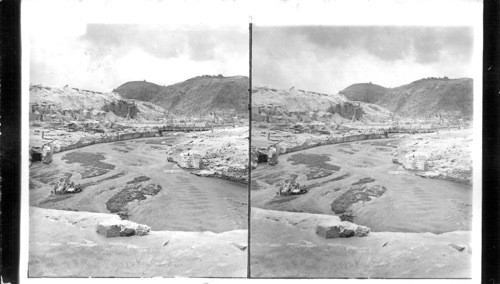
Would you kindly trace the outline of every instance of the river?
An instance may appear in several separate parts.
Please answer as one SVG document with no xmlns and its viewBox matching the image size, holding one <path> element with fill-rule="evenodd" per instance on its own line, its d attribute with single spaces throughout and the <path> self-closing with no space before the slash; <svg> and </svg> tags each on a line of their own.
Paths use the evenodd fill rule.
<svg viewBox="0 0 500 284">
<path fill-rule="evenodd" d="M 127 212 L 129 220 L 151 226 L 152 230 L 203 231 L 221 232 L 247 228 L 247 185 L 216 178 L 198 177 L 172 163 L 167 161 L 168 144 L 175 143 L 175 137 L 163 137 L 161 138 L 149 138 L 92 145 L 74 150 L 55 154 L 51 164 L 34 163 L 30 168 L 30 205 L 54 209 L 109 213 L 107 205 L 112 198 L 123 203 L 123 198 L 118 198 L 127 188 L 152 184 L 159 185 L 162 189 L 155 195 L 144 195 L 145 199 L 135 198 L 138 192 L 132 192 L 125 197 L 132 201 L 119 205 Z M 51 195 L 51 191 L 56 181 L 65 176 L 71 176 L 71 180 L 77 184 L 88 184 L 81 193 L 59 196 Z"/>
<path fill-rule="evenodd" d="M 261 189 L 252 191 L 252 206 L 268 209 L 325 214 L 335 214 L 331 207 L 332 202 L 338 199 L 356 183 L 364 180 L 373 180 L 363 185 L 369 187 L 378 185 L 386 189 L 382 195 L 369 197 L 371 199 L 352 203 L 348 210 L 353 216 L 353 222 L 367 226 L 376 232 L 388 231 L 393 232 L 424 232 L 441 233 L 460 230 L 471 230 L 472 208 L 472 186 L 442 180 L 422 178 L 392 162 L 392 152 L 399 143 L 399 139 L 382 139 L 321 146 L 279 156 L 279 165 L 273 166 L 262 164 L 252 173 L 252 182 L 259 182 Z M 280 180 L 297 175 L 296 181 L 302 185 L 319 184 L 324 181 L 338 177 L 342 179 L 312 187 L 307 194 L 290 197 L 276 197 L 276 186 Z M 308 180 L 307 175 L 314 171 L 327 168 L 333 169 L 331 176 Z M 328 160 L 323 164 L 310 161 Z"/>
</svg>

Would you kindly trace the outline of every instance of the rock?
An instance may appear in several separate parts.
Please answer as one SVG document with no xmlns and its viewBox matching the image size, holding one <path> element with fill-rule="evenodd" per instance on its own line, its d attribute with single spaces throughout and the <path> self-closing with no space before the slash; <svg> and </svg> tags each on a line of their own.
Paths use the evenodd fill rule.
<svg viewBox="0 0 500 284">
<path fill-rule="evenodd" d="M 460 252 L 462 252 L 466 247 L 462 245 L 450 244 L 448 245 L 455 249 L 459 251 Z"/>
<path fill-rule="evenodd" d="M 108 238 L 115 237 L 133 236 L 134 235 L 141 236 L 149 234 L 150 230 L 149 226 L 138 224 L 134 222 L 126 220 L 109 220 L 101 222 L 97 225 L 97 233 L 98 233 Z"/>
<path fill-rule="evenodd" d="M 212 170 L 199 170 L 201 171 L 193 172 L 194 176 L 195 175 L 203 177 L 211 177 L 216 175 L 216 172 Z"/>
<path fill-rule="evenodd" d="M 270 165 L 274 165 L 278 164 L 278 158 L 280 153 L 278 148 L 274 145 L 273 145 L 268 148 L 268 164 Z"/>
<path fill-rule="evenodd" d="M 295 180 L 296 176 L 295 178 L 291 177 L 293 178 L 286 179 L 278 184 L 278 195 L 285 195 L 299 194 L 303 194 L 307 193 L 307 190 L 301 187 Z"/>
<path fill-rule="evenodd" d="M 70 182 L 68 178 L 67 178 L 60 180 L 54 187 L 54 193 L 57 194 L 77 193 L 82 191 L 84 186 L 80 185 L 75 185 L 74 182 Z"/>
<path fill-rule="evenodd" d="M 247 246 L 246 242 L 245 244 L 243 243 L 232 243 L 230 244 L 241 250 L 242 251 L 246 250 Z"/>
<path fill-rule="evenodd" d="M 402 163 L 405 168 L 411 170 L 419 170 L 423 171 L 427 170 L 427 162 L 429 159 L 429 154 L 420 152 L 416 152 L 414 153 L 406 154 L 403 158 L 403 159 Z"/>
<path fill-rule="evenodd" d="M 48 164 L 52 162 L 52 156 L 54 152 L 54 148 L 48 143 L 42 146 L 42 161 L 43 163 Z"/>
<path fill-rule="evenodd" d="M 333 238 L 343 238 L 354 237 L 354 236 L 358 237 L 362 237 L 368 235 L 370 231 L 370 229 L 364 226 L 354 224 L 350 222 L 344 221 L 339 222 L 335 221 L 324 222 L 319 224 L 316 228 L 316 233 L 324 238 L 328 239 Z"/>
<path fill-rule="evenodd" d="M 188 152 L 186 153 L 182 153 L 179 155 L 179 159 L 178 163 L 180 167 L 188 169 L 200 169 L 201 160 L 202 156 L 198 154 L 193 154 Z"/>
</svg>

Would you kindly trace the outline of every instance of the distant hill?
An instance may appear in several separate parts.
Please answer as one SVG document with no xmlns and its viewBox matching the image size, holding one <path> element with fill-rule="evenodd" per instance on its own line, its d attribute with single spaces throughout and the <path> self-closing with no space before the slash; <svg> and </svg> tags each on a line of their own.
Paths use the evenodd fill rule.
<svg viewBox="0 0 500 284">
<path fill-rule="evenodd" d="M 132 81 L 121 85 L 112 92 L 119 93 L 123 98 L 139 100 L 149 102 L 154 99 L 155 95 L 160 92 L 162 87 L 153 83 L 148 82 L 144 81 Z"/>
<path fill-rule="evenodd" d="M 391 89 L 383 87 L 382 86 L 370 83 L 358 83 L 350 86 L 338 93 L 346 96 L 349 100 L 356 101 L 361 101 L 369 103 L 375 103 L 384 95 Z"/>
<path fill-rule="evenodd" d="M 406 117 L 412 117 L 429 118 L 436 115 L 444 115 L 454 117 L 462 117 L 468 119 L 472 119 L 473 102 L 473 80 L 469 78 L 451 79 L 445 78 L 427 78 L 415 81 L 409 84 L 390 89 L 373 84 L 355 84 L 348 87 L 339 93 L 352 100 L 374 103 L 384 107 L 398 115 Z"/>
<path fill-rule="evenodd" d="M 211 76 L 205 75 L 192 78 L 180 83 L 167 86 L 161 86 L 151 83 L 143 81 L 128 82 L 112 90 L 125 98 L 134 99 L 153 103 L 162 107 L 170 113 L 189 115 L 201 115 L 209 113 L 213 111 L 224 112 L 235 112 L 241 114 L 247 114 L 248 96 L 248 78 L 244 76 L 225 77 L 221 76 Z"/>
</svg>

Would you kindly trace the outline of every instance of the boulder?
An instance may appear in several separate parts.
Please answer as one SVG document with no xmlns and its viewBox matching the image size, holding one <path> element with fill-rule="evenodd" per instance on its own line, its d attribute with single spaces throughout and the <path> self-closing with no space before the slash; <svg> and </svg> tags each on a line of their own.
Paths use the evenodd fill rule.
<svg viewBox="0 0 500 284">
<path fill-rule="evenodd" d="M 198 154 L 186 152 L 179 155 L 178 164 L 180 167 L 188 169 L 200 169 L 201 162 L 202 156 Z"/>
<path fill-rule="evenodd" d="M 248 246 L 246 243 L 237 243 L 234 242 L 230 244 L 237 248 L 241 250 L 242 251 L 246 250 Z"/>
<path fill-rule="evenodd" d="M 296 182 L 294 178 L 289 178 L 291 179 L 286 179 L 278 184 L 278 195 L 288 195 L 299 194 L 303 194 L 307 193 L 307 190 L 303 188 Z"/>
<path fill-rule="evenodd" d="M 328 221 L 320 223 L 316 228 L 316 233 L 322 237 L 328 239 L 333 238 L 337 238 L 360 237 L 366 236 L 371 231 L 368 227 L 357 225 L 353 223 L 345 221 L 341 221 L 339 222 L 334 220 L 332 221 Z"/>
<path fill-rule="evenodd" d="M 42 146 L 42 162 L 46 164 L 48 164 L 52 162 L 52 156 L 54 152 L 54 147 L 50 144 L 48 143 Z"/>
<path fill-rule="evenodd" d="M 430 158 L 430 155 L 426 153 L 418 152 L 415 152 L 407 154 L 403 157 L 403 159 L 402 163 L 405 168 L 409 170 L 419 170 L 423 171 L 427 170 L 428 167 L 427 162 Z"/>
<path fill-rule="evenodd" d="M 117 237 L 134 236 L 132 235 L 143 236 L 149 234 L 150 230 L 150 227 L 146 225 L 138 224 L 134 222 L 126 220 L 109 220 L 98 223 L 96 231 L 100 234 L 106 237 L 106 238 Z"/>
<path fill-rule="evenodd" d="M 451 243 L 451 244 L 448 245 L 460 252 L 464 251 L 466 247 L 467 246 L 461 245 L 459 245 Z"/>
<path fill-rule="evenodd" d="M 205 177 L 211 177 L 216 175 L 216 172 L 212 170 L 201 170 L 199 171 L 193 172 L 193 174 L 198 176 Z"/>
<path fill-rule="evenodd" d="M 270 165 L 274 165 L 278 164 L 278 159 L 280 152 L 279 153 L 279 148 L 274 145 L 273 145 L 268 148 L 268 164 Z"/>
</svg>

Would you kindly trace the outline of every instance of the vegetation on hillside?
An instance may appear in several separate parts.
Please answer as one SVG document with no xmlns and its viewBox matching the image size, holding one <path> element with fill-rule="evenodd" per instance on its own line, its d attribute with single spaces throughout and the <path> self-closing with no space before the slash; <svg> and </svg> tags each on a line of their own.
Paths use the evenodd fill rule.
<svg viewBox="0 0 500 284">
<path fill-rule="evenodd" d="M 471 78 L 450 79 L 446 77 L 441 78 L 437 77 L 429 77 L 418 80 L 406 85 L 390 89 L 374 84 L 369 83 L 355 84 L 348 87 L 339 93 L 344 95 L 351 100 L 374 103 L 384 107 L 400 116 L 427 118 L 435 116 L 460 117 L 468 119 L 472 119 L 473 99 L 473 82 Z"/>
<path fill-rule="evenodd" d="M 198 114 L 196 115 L 218 112 L 233 112 L 242 114 L 247 112 L 248 96 L 248 78 L 244 76 L 224 77 L 220 74 L 215 76 L 208 75 L 198 76 L 176 84 L 168 86 L 160 86 L 149 82 L 141 81 L 128 82 L 120 86 L 113 91 L 126 98 L 131 98 L 154 103 L 162 107 L 170 113 L 187 115 Z"/>
</svg>

